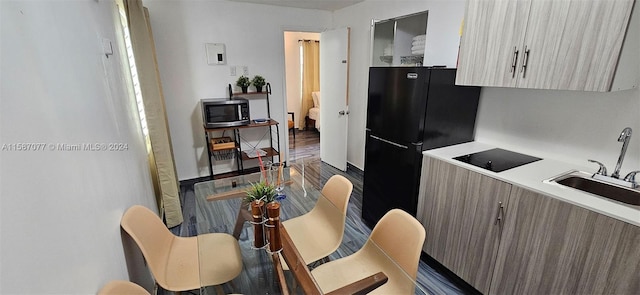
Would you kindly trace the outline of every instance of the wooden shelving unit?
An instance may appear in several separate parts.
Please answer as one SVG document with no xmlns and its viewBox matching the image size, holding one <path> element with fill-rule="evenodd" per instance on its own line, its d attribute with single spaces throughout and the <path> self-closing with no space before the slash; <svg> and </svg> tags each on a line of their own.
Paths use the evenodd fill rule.
<svg viewBox="0 0 640 295">
<path fill-rule="evenodd" d="M 258 159 L 249 157 L 247 153 L 250 149 L 243 149 L 242 145 L 243 141 L 240 131 L 244 129 L 257 128 L 265 128 L 265 132 L 268 133 L 269 146 L 265 147 L 258 147 L 266 153 L 262 158 L 267 158 L 274 162 L 274 157 L 280 157 L 279 124 L 276 120 L 268 119 L 263 122 L 256 122 L 252 120 L 250 124 L 241 126 L 214 128 L 204 128 L 206 141 L 208 144 L 208 155 L 210 174 L 212 180 L 214 177 L 213 166 L 216 155 L 221 153 L 232 152 L 236 160 L 237 173 L 242 174 L 255 172 L 255 167 L 244 167 L 244 161 Z M 266 100 L 267 108 L 267 117 L 270 118 L 270 110 L 269 97 L 271 93 L 271 88 L 268 82 L 264 92 L 233 93 L 231 84 L 229 84 L 229 92 L 230 98 L 237 96 L 241 96 L 246 98 L 251 97 L 263 96 Z M 231 131 L 233 137 L 226 137 L 230 140 L 211 137 L 213 133 L 222 132 L 225 131 Z M 253 98 L 257 100 L 263 98 Z M 260 141 L 255 146 L 260 145 Z"/>
<path fill-rule="evenodd" d="M 270 103 L 269 97 L 271 93 L 271 88 L 270 83 L 266 83 L 264 92 L 249 92 L 245 93 L 239 92 L 233 92 L 233 88 L 231 84 L 228 84 L 228 89 L 229 97 L 232 98 L 235 96 L 243 96 L 243 97 L 247 96 L 266 95 L 267 111 L 267 117 L 271 119 L 270 112 Z"/>
<path fill-rule="evenodd" d="M 273 148 L 271 147 L 265 147 L 267 148 L 260 148 L 267 153 L 262 157 L 270 157 L 279 156 L 279 152 Z M 252 159 L 258 159 L 256 158 L 250 158 L 245 151 L 241 152 L 242 156 L 242 160 L 244 161 Z"/>
</svg>

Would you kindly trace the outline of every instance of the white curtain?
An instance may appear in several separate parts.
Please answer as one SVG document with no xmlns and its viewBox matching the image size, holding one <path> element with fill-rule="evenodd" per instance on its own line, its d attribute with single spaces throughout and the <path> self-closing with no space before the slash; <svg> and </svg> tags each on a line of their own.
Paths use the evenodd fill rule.
<svg viewBox="0 0 640 295">
<path fill-rule="evenodd" d="M 308 114 L 309 109 L 313 107 L 312 92 L 319 91 L 320 82 L 319 79 L 319 41 L 311 40 L 303 40 L 301 45 L 303 48 L 303 63 L 302 86 L 302 93 L 301 110 L 299 122 L 299 126 L 305 126 L 305 118 Z"/>
</svg>

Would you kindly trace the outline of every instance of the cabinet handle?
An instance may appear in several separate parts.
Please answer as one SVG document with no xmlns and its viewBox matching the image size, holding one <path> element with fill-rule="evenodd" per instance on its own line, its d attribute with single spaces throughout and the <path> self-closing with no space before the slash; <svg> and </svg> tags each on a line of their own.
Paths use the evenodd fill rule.
<svg viewBox="0 0 640 295">
<path fill-rule="evenodd" d="M 520 51 L 516 49 L 518 48 L 514 46 L 514 49 L 512 63 L 510 72 L 512 73 L 512 78 L 514 78 L 516 73 L 517 61 L 519 52 Z"/>
<path fill-rule="evenodd" d="M 522 66 L 521 70 L 522 74 L 522 78 L 525 78 L 526 74 L 526 69 L 528 64 L 528 60 L 530 51 L 529 48 L 528 50 L 526 45 L 524 49 L 524 54 Z"/>
<path fill-rule="evenodd" d="M 498 225 L 502 221 L 504 213 L 504 207 L 502 203 L 503 202 L 499 202 L 498 204 L 499 208 L 498 206 L 497 216 L 494 225 Z"/>
</svg>

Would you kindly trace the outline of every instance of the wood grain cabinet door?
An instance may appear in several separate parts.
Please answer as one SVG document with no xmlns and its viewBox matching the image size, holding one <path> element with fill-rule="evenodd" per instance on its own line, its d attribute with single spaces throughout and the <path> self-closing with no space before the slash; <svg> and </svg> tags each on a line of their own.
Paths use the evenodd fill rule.
<svg viewBox="0 0 640 295">
<path fill-rule="evenodd" d="M 463 168 L 429 157 L 425 157 L 423 163 L 422 177 L 418 213 L 418 218 L 426 228 L 427 236 L 423 250 L 450 270 L 485 294 L 489 291 L 489 287 L 500 238 L 501 224 L 496 221 L 501 213 L 500 205 L 506 208 L 511 185 Z"/>
<path fill-rule="evenodd" d="M 513 186 L 505 219 L 505 225 L 498 253 L 490 294 L 640 294 L 640 227 L 635 226 L 556 199 Z"/>
<path fill-rule="evenodd" d="M 595 91 L 606 91 L 610 90 L 634 1 L 630 0 L 598 0 L 562 1 L 532 0 L 523 51 L 523 60 L 518 66 L 520 77 L 517 87 L 526 88 L 557 89 Z"/>
<path fill-rule="evenodd" d="M 467 0 L 457 68 L 456 85 L 465 85 L 507 87 L 515 87 L 517 82 L 517 66 L 522 57 L 522 47 L 524 39 L 528 12 L 531 0 L 500 1 L 488 0 Z"/>
</svg>

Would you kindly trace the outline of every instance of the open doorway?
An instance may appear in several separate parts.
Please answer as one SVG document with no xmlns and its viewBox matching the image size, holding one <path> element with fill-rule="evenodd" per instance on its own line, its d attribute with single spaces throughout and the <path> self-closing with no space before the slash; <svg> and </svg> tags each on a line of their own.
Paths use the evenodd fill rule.
<svg viewBox="0 0 640 295">
<path fill-rule="evenodd" d="M 295 161 L 303 158 L 310 161 L 320 159 L 320 110 L 319 73 L 310 76 L 309 71 L 305 71 L 305 61 L 308 65 L 311 60 L 315 60 L 315 65 L 319 66 L 319 49 L 320 33 L 306 32 L 285 31 L 284 35 L 286 102 L 289 132 L 289 161 Z M 312 56 L 308 51 L 311 46 L 317 46 L 316 55 Z M 312 79 L 316 79 L 316 83 L 311 83 Z M 305 49 L 308 54 L 305 56 Z"/>
</svg>

